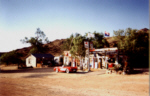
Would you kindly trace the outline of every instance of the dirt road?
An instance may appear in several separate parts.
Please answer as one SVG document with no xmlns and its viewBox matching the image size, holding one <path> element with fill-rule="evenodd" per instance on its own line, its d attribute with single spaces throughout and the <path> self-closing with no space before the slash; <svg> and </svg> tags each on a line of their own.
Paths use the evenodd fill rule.
<svg viewBox="0 0 150 96">
<path fill-rule="evenodd" d="M 105 70 L 101 70 L 93 72 L 88 72 L 90 73 L 84 72 L 72 73 L 68 74 L 64 73 L 57 73 L 53 72 L 52 68 L 43 68 L 41 69 L 29 69 L 17 70 L 1 71 L 0 76 L 0 96 L 149 96 L 149 74 L 145 74 L 141 73 L 129 75 L 127 75 L 105 74 Z"/>
</svg>

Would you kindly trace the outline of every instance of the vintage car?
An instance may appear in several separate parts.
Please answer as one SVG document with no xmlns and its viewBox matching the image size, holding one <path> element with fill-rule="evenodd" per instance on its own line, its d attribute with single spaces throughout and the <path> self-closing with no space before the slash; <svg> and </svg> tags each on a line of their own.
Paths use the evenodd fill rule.
<svg viewBox="0 0 150 96">
<path fill-rule="evenodd" d="M 68 73 L 73 72 L 77 72 L 77 67 L 73 67 L 66 65 L 61 65 L 63 66 L 54 67 L 54 71 L 58 72 L 56 73 L 60 72 L 64 72 Z"/>
</svg>

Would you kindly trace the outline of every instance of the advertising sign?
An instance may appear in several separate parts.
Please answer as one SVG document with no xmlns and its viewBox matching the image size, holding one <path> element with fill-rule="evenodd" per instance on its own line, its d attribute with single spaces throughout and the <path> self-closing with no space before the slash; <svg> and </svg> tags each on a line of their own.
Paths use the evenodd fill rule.
<svg viewBox="0 0 150 96">
<path fill-rule="evenodd" d="M 90 33 L 89 32 L 87 37 L 90 38 L 94 38 L 95 37 L 94 34 Z"/>
<path fill-rule="evenodd" d="M 90 42 L 90 48 L 92 51 L 93 47 L 93 42 Z"/>
<path fill-rule="evenodd" d="M 85 48 L 89 48 L 89 42 L 88 41 L 84 41 L 84 46 Z"/>
</svg>

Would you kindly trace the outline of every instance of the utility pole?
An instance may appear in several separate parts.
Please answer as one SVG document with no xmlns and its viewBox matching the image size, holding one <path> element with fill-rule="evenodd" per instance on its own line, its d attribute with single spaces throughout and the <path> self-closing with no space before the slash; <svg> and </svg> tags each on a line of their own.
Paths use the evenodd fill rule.
<svg viewBox="0 0 150 96">
<path fill-rule="evenodd" d="M 90 53 L 90 42 L 89 38 L 94 38 L 95 37 L 94 34 L 90 33 L 88 33 L 87 40 L 88 44 L 87 47 L 84 47 L 88 49 L 87 56 L 88 54 L 87 58 L 88 56 L 88 63 L 87 61 L 88 65 L 88 73 L 90 70 L 90 55 L 89 57 Z"/>
<path fill-rule="evenodd" d="M 89 42 L 88 38 L 85 42 L 84 40 L 84 45 L 87 50 L 86 51 L 87 63 L 88 73 L 90 71 L 90 67 L 89 56 Z"/>
</svg>

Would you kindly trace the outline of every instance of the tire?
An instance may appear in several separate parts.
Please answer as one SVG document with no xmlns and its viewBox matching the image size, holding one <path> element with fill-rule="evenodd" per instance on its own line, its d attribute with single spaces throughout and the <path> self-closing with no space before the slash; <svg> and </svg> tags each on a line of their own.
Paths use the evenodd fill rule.
<svg viewBox="0 0 150 96">
<path fill-rule="evenodd" d="M 66 73 L 69 73 L 69 69 L 66 69 Z"/>
<path fill-rule="evenodd" d="M 58 73 L 58 69 L 56 69 L 56 73 Z"/>
<path fill-rule="evenodd" d="M 74 71 L 75 74 L 77 71 Z"/>
</svg>

